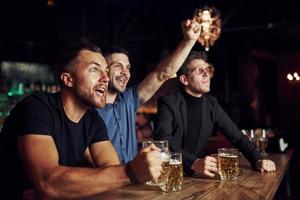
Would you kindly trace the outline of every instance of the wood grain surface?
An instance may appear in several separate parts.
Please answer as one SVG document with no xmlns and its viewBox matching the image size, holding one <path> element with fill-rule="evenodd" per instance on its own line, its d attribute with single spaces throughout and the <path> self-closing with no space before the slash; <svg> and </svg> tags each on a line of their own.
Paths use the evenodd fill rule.
<svg viewBox="0 0 300 200">
<path fill-rule="evenodd" d="M 240 165 L 240 173 L 238 181 L 221 181 L 216 178 L 212 179 L 203 177 L 185 177 L 182 191 L 176 192 L 163 193 L 157 188 L 144 185 L 132 185 L 100 194 L 90 199 L 94 200 L 111 199 L 116 200 L 114 199 L 130 200 L 134 199 L 149 200 L 188 200 L 221 199 L 236 200 L 240 199 L 247 200 L 254 200 L 273 199 L 274 195 L 280 184 L 288 168 L 289 162 L 293 154 L 293 150 L 288 150 L 287 152 L 280 154 L 269 154 L 267 158 L 275 161 L 277 170 L 276 172 L 262 173 L 253 170 L 247 160 L 242 156 L 239 157 Z"/>
</svg>

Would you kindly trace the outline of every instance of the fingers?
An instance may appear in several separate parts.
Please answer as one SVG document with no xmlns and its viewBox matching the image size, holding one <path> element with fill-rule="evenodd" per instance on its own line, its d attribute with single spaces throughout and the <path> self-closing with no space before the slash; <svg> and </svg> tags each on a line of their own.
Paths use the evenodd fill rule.
<svg viewBox="0 0 300 200">
<path fill-rule="evenodd" d="M 208 170 L 204 170 L 204 175 L 208 176 L 209 177 L 214 178 L 215 176 L 215 174 Z"/>
<path fill-rule="evenodd" d="M 160 176 L 162 169 L 162 163 L 160 151 L 154 144 L 152 144 L 142 149 L 139 153 L 132 161 L 132 168 L 136 177 L 137 178 L 139 182 L 143 183 L 150 180 L 155 180 Z"/>
<path fill-rule="evenodd" d="M 217 159 L 215 157 L 207 156 L 206 156 L 204 160 L 205 166 L 207 166 L 212 168 L 217 169 Z"/>
<path fill-rule="evenodd" d="M 216 172 L 218 172 L 217 165 L 217 159 L 214 157 L 210 156 L 206 156 L 204 159 L 204 174 L 210 177 L 214 177 Z"/>
<path fill-rule="evenodd" d="M 149 152 L 154 150 L 155 151 L 156 151 L 160 152 L 160 148 L 156 147 L 154 144 L 150 144 L 150 145 L 141 149 L 141 152 Z"/>
<path fill-rule="evenodd" d="M 146 155 L 145 162 L 149 164 L 150 167 L 160 165 L 162 164 L 161 156 L 160 152 L 156 150 L 151 150 L 153 151 L 146 152 Z"/>
<path fill-rule="evenodd" d="M 147 156 L 147 161 L 148 165 L 150 178 L 149 180 L 157 180 L 159 177 L 162 171 L 162 162 L 160 152 L 156 150 L 151 150 L 153 151 L 147 152 L 146 158 Z"/>
<path fill-rule="evenodd" d="M 183 25 L 184 27 L 188 27 L 191 23 L 192 21 L 190 19 L 186 19 L 188 20 L 183 21 Z"/>
<path fill-rule="evenodd" d="M 217 163 L 217 157 L 215 156 L 207 156 L 207 160 L 208 158 L 211 162 L 216 163 Z"/>
<path fill-rule="evenodd" d="M 197 21 L 188 19 L 189 20 L 185 20 L 183 23 L 183 27 L 188 31 L 192 30 L 194 33 L 195 31 L 195 33 L 200 31 L 201 29 L 200 25 Z"/>
<path fill-rule="evenodd" d="M 262 160 L 262 170 L 268 172 L 276 171 L 276 167 L 274 162 L 270 160 Z"/>
<path fill-rule="evenodd" d="M 258 170 L 262 172 L 269 172 L 276 171 L 276 166 L 274 162 L 270 160 L 262 159 L 264 160 L 260 160 L 257 162 Z"/>
<path fill-rule="evenodd" d="M 150 176 L 149 180 L 153 180 L 157 181 L 163 170 L 162 167 L 161 162 L 156 162 L 158 163 L 149 166 Z"/>
</svg>

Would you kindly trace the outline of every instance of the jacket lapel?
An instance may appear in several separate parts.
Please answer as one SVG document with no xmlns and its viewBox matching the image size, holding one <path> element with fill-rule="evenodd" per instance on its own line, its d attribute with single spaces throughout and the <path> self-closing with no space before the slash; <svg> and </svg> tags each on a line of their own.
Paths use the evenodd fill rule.
<svg viewBox="0 0 300 200">
<path fill-rule="evenodd" d="M 184 136 L 186 136 L 187 130 L 187 109 L 186 104 L 184 98 L 180 92 L 178 93 L 179 95 L 179 107 L 181 115 L 181 119 L 183 123 L 184 131 Z"/>
</svg>

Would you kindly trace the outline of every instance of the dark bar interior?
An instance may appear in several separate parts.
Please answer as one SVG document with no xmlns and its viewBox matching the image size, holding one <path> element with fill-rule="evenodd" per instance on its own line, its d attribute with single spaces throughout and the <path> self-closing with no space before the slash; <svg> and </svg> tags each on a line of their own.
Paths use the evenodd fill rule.
<svg viewBox="0 0 300 200">
<path fill-rule="evenodd" d="M 182 38 L 180 27 L 180 21 L 193 16 L 194 10 L 205 5 L 210 5 L 215 7 L 219 10 L 222 21 L 222 28 L 220 36 L 207 52 L 208 59 L 215 67 L 211 93 L 218 98 L 220 104 L 240 129 L 271 128 L 277 137 L 282 137 L 288 144 L 288 148 L 295 150 L 290 166 L 288 199 L 299 199 L 300 159 L 299 153 L 300 113 L 300 81 L 296 74 L 300 74 L 300 16 L 298 3 L 294 0 L 278 1 L 264 0 L 241 1 L 235 0 L 216 0 L 212 1 L 192 0 L 130 0 L 126 1 L 118 0 L 92 0 L 88 1 L 78 0 L 7 0 L 1 2 L 0 11 L 0 93 L 0 127 L 12 107 L 21 99 L 28 94 L 38 91 L 53 92 L 59 90 L 58 82 L 54 79 L 53 64 L 59 49 L 69 43 L 80 40 L 91 41 L 102 48 L 112 45 L 117 45 L 125 48 L 130 52 L 131 72 L 130 85 L 138 84 L 156 65 L 163 58 L 169 53 Z M 145 128 L 144 124 L 148 123 L 149 130 L 144 133 L 138 133 L 139 142 L 151 138 L 151 123 L 155 117 L 157 98 L 177 89 L 176 79 L 169 79 L 150 101 L 143 105 L 138 112 L 137 124 Z M 215 144 L 213 138 L 207 151 L 214 151 L 217 145 L 227 143 L 222 139 Z M 198 42 L 194 47 L 195 51 L 204 49 Z M 219 134 L 215 133 L 214 137 L 217 141 Z M 277 199 L 283 194 L 278 194 Z"/>
</svg>

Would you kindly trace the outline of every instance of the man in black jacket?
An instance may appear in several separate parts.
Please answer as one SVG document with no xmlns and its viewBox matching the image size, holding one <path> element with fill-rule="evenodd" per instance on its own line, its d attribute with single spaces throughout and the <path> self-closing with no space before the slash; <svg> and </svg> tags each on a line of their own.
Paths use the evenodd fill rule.
<svg viewBox="0 0 300 200">
<path fill-rule="evenodd" d="M 155 140 L 168 140 L 171 150 L 175 152 L 181 152 L 183 156 L 184 171 L 189 175 L 194 173 L 211 177 L 213 177 L 217 171 L 217 158 L 210 156 L 205 156 L 203 151 L 204 147 L 215 128 L 223 133 L 226 138 L 236 147 L 242 152 L 249 161 L 254 169 L 267 172 L 276 170 L 275 163 L 270 160 L 263 159 L 255 148 L 241 132 L 221 107 L 216 98 L 207 94 L 210 90 L 210 81 L 213 75 L 214 69 L 206 60 L 205 56 L 201 53 L 195 51 L 190 53 L 183 65 L 177 74 L 182 87 L 181 91 L 161 98 L 158 103 L 158 111 L 154 134 Z"/>
</svg>

